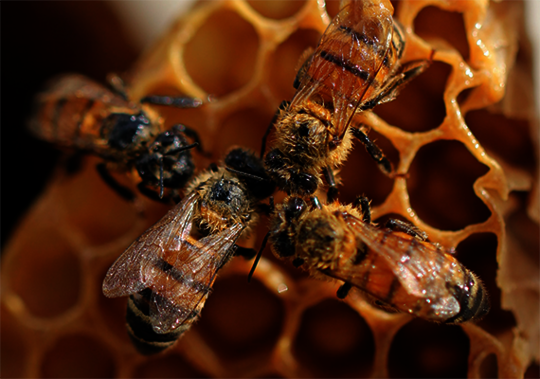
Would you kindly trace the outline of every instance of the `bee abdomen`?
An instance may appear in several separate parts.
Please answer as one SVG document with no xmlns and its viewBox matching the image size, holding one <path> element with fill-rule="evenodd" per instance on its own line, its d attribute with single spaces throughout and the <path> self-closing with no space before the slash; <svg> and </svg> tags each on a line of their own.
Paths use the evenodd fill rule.
<svg viewBox="0 0 540 379">
<path fill-rule="evenodd" d="M 199 316 L 199 309 L 193 310 L 186 320 L 174 330 L 166 333 L 156 333 L 152 326 L 152 320 L 150 316 L 149 300 L 152 292 L 148 289 L 136 295 L 129 296 L 126 315 L 126 326 L 129 337 L 139 353 L 146 355 L 156 354 L 172 346 Z"/>
<path fill-rule="evenodd" d="M 478 320 L 485 316 L 490 311 L 490 304 L 487 292 L 478 278 L 471 272 L 465 269 L 466 274 L 465 275 L 465 286 L 454 285 L 451 289 L 453 295 L 459 303 L 460 309 L 459 313 L 445 321 L 445 323 L 455 324 L 473 320 Z"/>
</svg>

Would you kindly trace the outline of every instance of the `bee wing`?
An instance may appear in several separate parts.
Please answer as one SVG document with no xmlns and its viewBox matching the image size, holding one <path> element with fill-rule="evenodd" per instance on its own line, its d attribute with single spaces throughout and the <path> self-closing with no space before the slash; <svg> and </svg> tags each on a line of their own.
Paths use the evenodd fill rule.
<svg viewBox="0 0 540 379">
<path fill-rule="evenodd" d="M 180 255 L 181 250 L 185 250 L 189 248 L 185 242 L 191 230 L 194 211 L 198 194 L 192 193 L 170 211 L 157 223 L 149 229 L 126 249 L 122 255 L 117 259 L 109 269 L 105 277 L 102 288 L 104 294 L 108 297 L 119 297 L 131 295 L 150 287 L 151 283 L 157 272 L 156 265 L 168 255 Z"/>
<path fill-rule="evenodd" d="M 328 27 L 322 37 L 312 57 L 311 64 L 302 80 L 297 93 L 291 102 L 291 107 L 301 103 L 317 95 L 322 95 L 322 101 L 333 101 L 333 124 L 336 128 L 334 136 L 343 136 L 355 112 L 378 73 L 392 41 L 393 21 L 391 14 L 387 10 L 375 9 L 374 7 L 384 7 L 380 4 L 375 4 L 370 1 L 354 1 L 341 10 Z"/>
<path fill-rule="evenodd" d="M 173 265 L 175 269 L 167 272 L 171 280 L 165 281 L 158 281 L 154 282 L 152 300 L 155 306 L 150 308 L 150 315 L 152 319 L 153 329 L 158 333 L 166 333 L 183 324 L 187 319 L 197 316 L 199 311 L 210 292 L 219 270 L 232 256 L 234 244 L 245 227 L 240 224 L 236 224 L 220 232 L 200 239 L 197 245 L 192 247 L 188 256 L 178 260 Z"/>
<path fill-rule="evenodd" d="M 443 250 L 438 246 L 428 242 L 424 242 L 406 234 L 393 232 L 387 229 L 382 230 L 354 218 L 354 222 L 348 222 L 358 236 L 368 247 L 385 261 L 406 291 L 410 294 L 420 298 L 439 297 L 446 292 L 446 280 L 440 280 L 440 273 L 447 270 L 442 270 L 443 266 L 450 263 L 445 256 Z"/>
</svg>

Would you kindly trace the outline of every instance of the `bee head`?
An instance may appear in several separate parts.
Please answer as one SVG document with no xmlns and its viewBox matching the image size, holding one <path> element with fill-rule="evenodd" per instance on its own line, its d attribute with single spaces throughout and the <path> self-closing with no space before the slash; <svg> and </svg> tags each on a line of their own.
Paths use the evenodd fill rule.
<svg viewBox="0 0 540 379">
<path fill-rule="evenodd" d="M 109 135 L 108 143 L 110 147 L 116 149 L 124 151 L 125 150 L 135 149 L 139 147 L 139 141 L 146 140 L 149 136 L 149 127 L 151 124 L 149 120 L 143 112 L 135 115 L 124 113 L 111 113 L 103 122 L 102 132 L 103 136 Z"/>
<path fill-rule="evenodd" d="M 249 192 L 257 199 L 262 199 L 271 195 L 275 190 L 275 184 L 267 174 L 263 164 L 259 158 L 252 152 L 243 148 L 235 148 L 228 153 L 224 161 L 227 167 L 229 167 L 231 172 L 235 173 L 239 180 L 241 180 L 246 186 Z"/>
</svg>

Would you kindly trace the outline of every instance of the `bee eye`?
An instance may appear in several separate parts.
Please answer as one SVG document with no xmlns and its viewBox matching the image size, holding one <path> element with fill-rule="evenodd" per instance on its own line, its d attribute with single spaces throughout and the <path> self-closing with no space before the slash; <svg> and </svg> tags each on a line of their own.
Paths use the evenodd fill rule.
<svg viewBox="0 0 540 379">
<path fill-rule="evenodd" d="M 268 168 L 276 170 L 284 166 L 284 164 L 283 160 L 284 156 L 282 152 L 278 149 L 274 149 L 267 154 L 265 158 L 265 164 Z"/>
</svg>

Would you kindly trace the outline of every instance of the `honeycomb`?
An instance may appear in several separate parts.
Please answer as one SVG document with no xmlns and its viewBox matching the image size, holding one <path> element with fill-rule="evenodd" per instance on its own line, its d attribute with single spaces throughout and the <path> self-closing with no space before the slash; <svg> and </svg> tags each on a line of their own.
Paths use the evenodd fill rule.
<svg viewBox="0 0 540 379">
<path fill-rule="evenodd" d="M 523 30 L 523 2 L 406 0 L 393 3 L 396 18 L 406 27 L 407 47 L 403 61 L 425 58 L 435 49 L 432 65 L 402 91 L 396 100 L 361 116 L 372 128 L 371 134 L 404 177 L 386 178 L 358 145 L 342 169 L 340 201 L 349 202 L 362 192 L 373 200 L 373 213 L 378 222 L 391 216 L 408 219 L 429 233 L 430 239 L 457 250 L 458 259 L 485 281 L 493 307 L 486 319 L 457 326 L 443 326 L 373 308 L 353 291 L 344 302 L 335 298 L 338 283 L 319 281 L 275 259 L 267 247 L 250 285 L 245 280 L 252 263 L 238 257 L 222 270 L 199 322 L 171 349 L 155 357 L 139 356 L 130 343 L 124 327 L 125 299 L 106 299 L 100 289 L 107 268 L 128 245 L 167 211 L 168 207 L 140 197 L 135 204 L 126 203 L 101 181 L 94 168 L 97 158 L 85 157 L 80 170 L 72 175 L 59 165 L 48 185 L 12 235 L 3 252 L 1 272 L 1 356 L 3 377 L 520 377 L 538 377 L 540 360 L 538 122 L 532 93 L 531 50 Z M 180 122 L 197 129 L 211 158 L 196 156 L 199 169 L 220 158 L 232 144 L 259 150 L 262 137 L 279 103 L 294 96 L 292 84 L 302 51 L 313 46 L 339 8 L 338 1 L 200 1 L 149 50 L 144 53 L 129 72 L 133 100 L 148 94 L 185 94 L 210 100 L 203 108 L 187 110 L 159 109 L 168 126 Z M 264 217 L 255 235 L 245 245 L 258 247 L 267 227 Z M 117 176 L 126 185 L 133 184 L 128 176 Z"/>
</svg>

